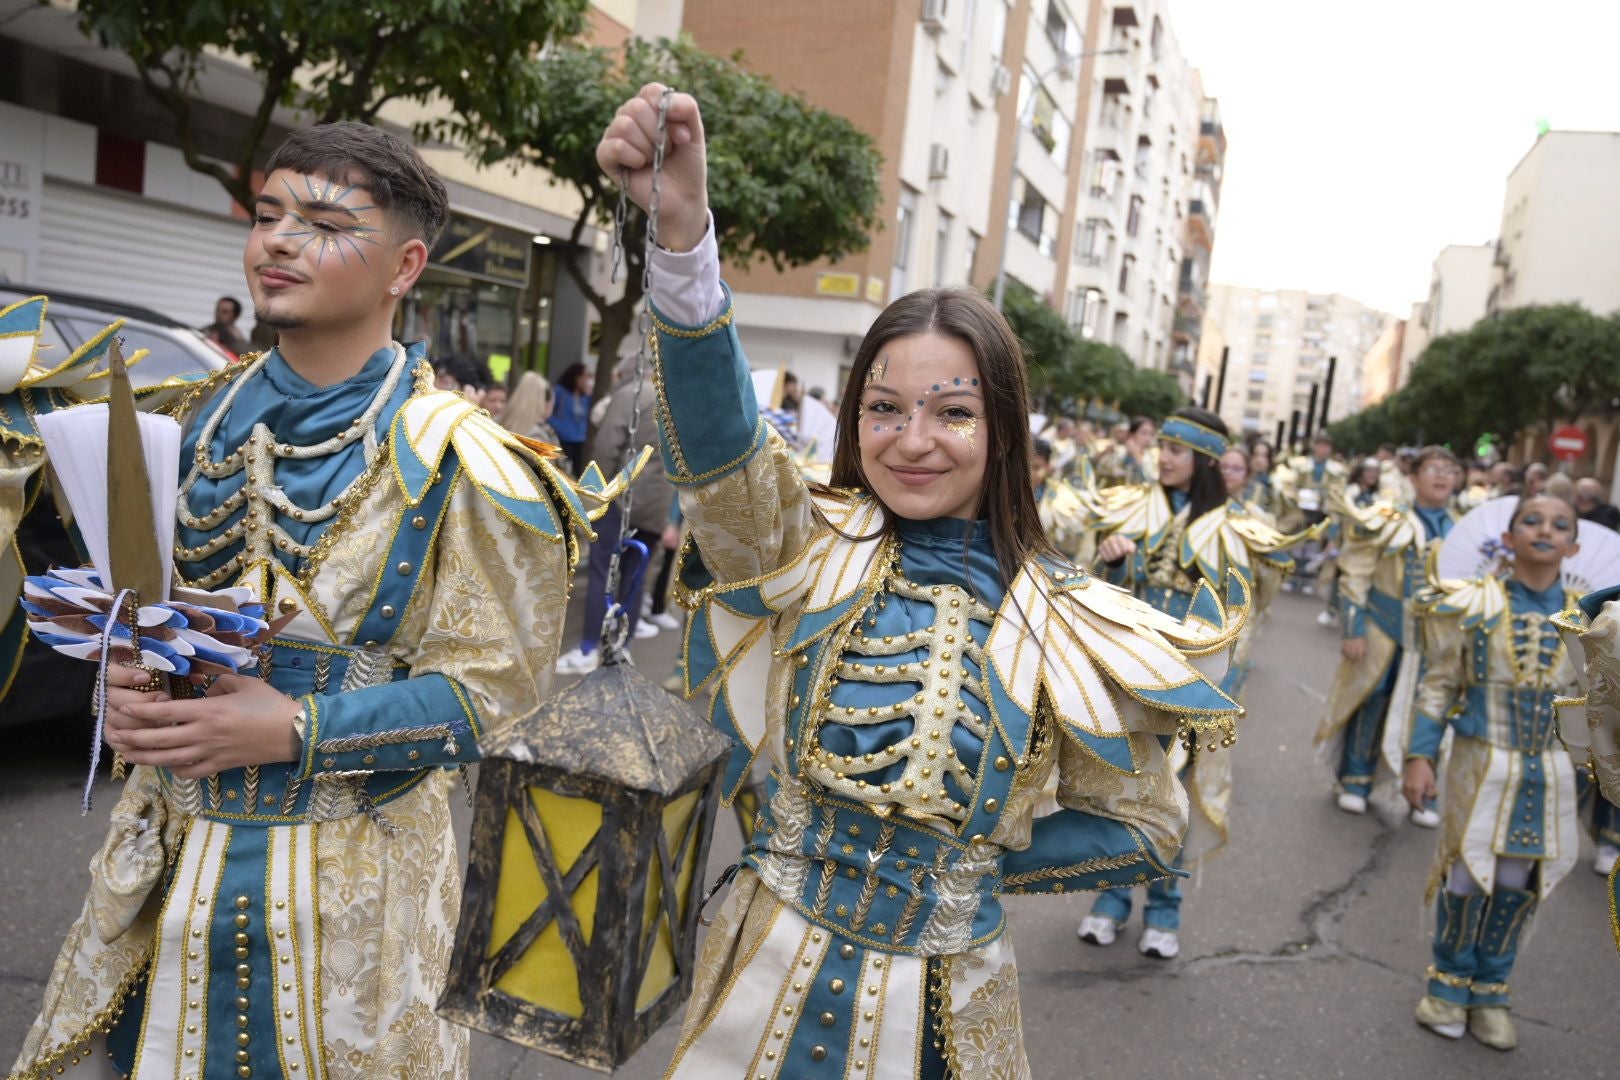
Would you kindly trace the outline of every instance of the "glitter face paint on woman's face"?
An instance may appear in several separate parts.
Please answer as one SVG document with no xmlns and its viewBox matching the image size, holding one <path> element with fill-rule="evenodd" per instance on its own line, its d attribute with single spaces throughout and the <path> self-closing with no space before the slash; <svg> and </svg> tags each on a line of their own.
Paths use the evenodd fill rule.
<svg viewBox="0 0 1620 1080">
<path fill-rule="evenodd" d="M 900 338 L 887 343 L 874 360 L 862 394 L 859 437 L 862 471 L 874 493 L 894 514 L 922 521 L 940 517 L 975 518 L 981 498 L 988 449 L 979 436 L 986 417 L 977 361 L 971 349 L 959 339 L 929 332 Z"/>
</svg>

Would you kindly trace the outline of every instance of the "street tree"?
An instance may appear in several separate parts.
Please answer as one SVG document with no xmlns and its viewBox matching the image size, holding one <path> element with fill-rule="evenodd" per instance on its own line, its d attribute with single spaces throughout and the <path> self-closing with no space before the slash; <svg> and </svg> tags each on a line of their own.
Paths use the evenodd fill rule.
<svg viewBox="0 0 1620 1080">
<path fill-rule="evenodd" d="M 78 0 L 80 29 L 103 45 L 125 51 L 134 62 L 141 82 L 173 119 L 177 142 L 189 167 L 218 181 L 245 210 L 252 210 L 252 170 L 261 159 L 275 108 L 286 105 L 320 123 L 347 119 L 373 123 L 385 103 L 398 100 L 445 104 L 462 126 L 483 127 L 507 111 L 523 107 L 522 95 L 535 89 L 525 72 L 533 56 L 549 43 L 578 35 L 582 29 L 587 0 L 368 0 L 363 4 L 340 0 Z M 215 51 L 248 63 L 259 79 L 259 99 L 226 154 L 209 156 L 199 145 L 194 96 L 206 60 Z"/>
<path fill-rule="evenodd" d="M 1485 434 L 1502 446 L 1530 427 L 1576 420 L 1587 408 L 1605 406 L 1620 393 L 1620 315 L 1598 316 L 1576 304 L 1519 307 L 1480 321 L 1468 329 L 1435 338 L 1418 358 L 1404 387 L 1379 405 L 1334 424 L 1333 433 L 1353 450 L 1369 450 L 1381 442 L 1441 442 L 1456 447 L 1471 447 Z"/>
<path fill-rule="evenodd" d="M 647 82 L 659 81 L 694 95 L 702 105 L 707 144 L 709 201 L 722 260 L 733 265 L 768 264 L 779 270 L 863 251 L 877 222 L 879 155 L 871 138 L 844 118 L 821 109 L 743 67 L 740 53 L 726 59 L 706 53 L 684 36 L 652 42 L 632 40 L 621 51 L 570 45 L 555 48 L 522 72 L 530 86 L 483 127 L 452 118 L 438 124 L 441 133 L 468 144 L 484 162 L 518 160 L 537 165 L 574 190 L 582 202 L 569 239 L 578 246 L 589 224 L 609 224 L 618 203 L 618 185 L 597 166 L 594 147 L 619 106 Z M 594 286 L 584 266 L 564 258 L 563 267 L 599 314 L 601 334 L 597 386 L 612 386 L 611 372 L 643 294 L 644 217 L 631 211 L 624 224 L 623 293 L 615 298 Z"/>
</svg>

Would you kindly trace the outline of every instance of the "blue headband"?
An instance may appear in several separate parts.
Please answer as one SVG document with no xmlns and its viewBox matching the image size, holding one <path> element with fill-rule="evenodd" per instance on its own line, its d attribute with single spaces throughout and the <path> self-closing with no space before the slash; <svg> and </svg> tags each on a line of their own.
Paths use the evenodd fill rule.
<svg viewBox="0 0 1620 1080">
<path fill-rule="evenodd" d="M 1214 430 L 1182 417 L 1173 416 L 1166 419 L 1161 427 L 1160 438 L 1184 445 L 1195 451 L 1217 459 L 1229 448 L 1228 440 Z"/>
</svg>

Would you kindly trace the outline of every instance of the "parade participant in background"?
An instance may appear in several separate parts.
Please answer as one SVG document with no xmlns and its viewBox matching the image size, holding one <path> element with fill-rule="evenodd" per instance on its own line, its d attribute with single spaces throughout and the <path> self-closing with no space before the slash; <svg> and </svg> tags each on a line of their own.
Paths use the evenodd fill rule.
<svg viewBox="0 0 1620 1080">
<path fill-rule="evenodd" d="M 1032 479 L 1039 518 L 1046 535 L 1056 549 L 1078 567 L 1089 567 L 1095 556 L 1096 546 L 1095 535 L 1089 527 L 1089 513 L 1082 495 L 1057 473 L 1053 460 L 1053 448 L 1046 440 L 1036 438 L 1032 444 Z"/>
<path fill-rule="evenodd" d="M 1206 410 L 1185 406 L 1167 417 L 1159 435 L 1159 482 L 1107 490 L 1096 501 L 1092 525 L 1099 535 L 1098 556 L 1108 567 L 1109 581 L 1131 589 L 1139 598 L 1176 619 L 1188 613 L 1201 582 L 1218 582 L 1231 572 L 1240 576 L 1252 587 L 1253 611 L 1221 689 L 1239 701 L 1247 671 L 1245 637 L 1275 594 L 1292 561 L 1279 553 L 1303 538 L 1282 535 L 1232 498 L 1222 462 L 1229 449 L 1224 421 Z M 1198 752 L 1212 748 L 1192 740 L 1193 746 L 1177 748 L 1176 762 L 1194 811 L 1182 857 L 1190 866 L 1227 842 L 1231 776 L 1227 755 Z M 1178 954 L 1182 891 L 1173 877 L 1149 884 L 1139 949 L 1145 955 L 1168 960 Z M 1130 889 L 1115 889 L 1100 894 L 1077 930 L 1081 940 L 1093 945 L 1111 945 L 1133 909 Z"/>
<path fill-rule="evenodd" d="M 1605 488 L 1598 479 L 1587 477 L 1576 481 L 1574 491 L 1574 504 L 1581 518 L 1612 529 L 1620 530 L 1620 509 L 1607 501 Z"/>
<path fill-rule="evenodd" d="M 1523 472 L 1523 482 L 1522 497 L 1529 498 L 1541 494 L 1547 483 L 1550 475 L 1550 470 L 1546 464 L 1539 462 L 1532 462 L 1526 466 Z"/>
<path fill-rule="evenodd" d="M 231 354 L 232 358 L 238 358 L 250 350 L 249 342 L 236 325 L 243 311 L 240 302 L 233 297 L 225 296 L 216 301 L 214 322 L 202 329 L 203 335 Z"/>
<path fill-rule="evenodd" d="M 1512 554 L 1512 576 L 1440 582 L 1420 600 L 1424 669 L 1402 775 L 1403 794 L 1416 813 L 1436 797 L 1436 761 L 1446 727 L 1453 729 L 1441 828 L 1426 900 L 1439 896 L 1427 992 L 1416 1009 L 1417 1022 L 1441 1035 L 1459 1039 L 1466 1029 L 1485 1045 L 1508 1051 L 1518 1042 L 1509 1011 L 1509 976 L 1535 910 L 1575 863 L 1578 847 L 1574 772 L 1568 755 L 1556 741 L 1554 697 L 1576 688 L 1576 671 L 1551 619 L 1577 600 L 1564 588 L 1560 573 L 1563 561 L 1578 552 L 1576 513 L 1567 501 L 1544 495 L 1521 499 L 1501 540 Z"/>
<path fill-rule="evenodd" d="M 645 205 L 658 130 L 666 128 L 652 294 L 663 452 L 692 534 L 679 578 L 696 596 L 686 660 L 691 690 L 716 679 L 714 722 L 739 741 L 724 783 L 741 784 L 756 756 L 770 764 L 769 790 L 737 875 L 706 939 L 670 1078 L 755 1076 L 1027 1078 L 1013 957 L 998 903 L 1001 893 L 1069 891 L 1168 875 L 1186 803 L 1157 738 L 1205 706 L 1219 728 L 1234 706 L 1181 658 L 1181 634 L 1213 641 L 1212 629 L 1163 617 L 1060 561 L 1044 541 L 1032 493 L 1027 420 L 1029 393 L 1021 346 L 983 295 L 967 289 L 916 290 L 887 307 L 860 343 L 844 390 L 831 488 L 809 489 L 786 445 L 760 419 L 707 212 L 703 127 L 692 97 L 671 95 L 665 126 L 658 119 L 662 88 L 651 85 L 621 108 L 598 148 L 598 163 Z M 1032 805 L 1050 769 L 1059 768 L 1061 812 L 1031 821 Z M 1226 617 L 1206 593 L 1199 605 L 1222 628 Z"/>
<path fill-rule="evenodd" d="M 1337 493 L 1342 493 L 1345 481 L 1345 467 L 1333 458 L 1333 439 L 1325 432 L 1320 432 L 1311 440 L 1309 457 L 1298 456 L 1276 470 L 1274 481 L 1278 499 L 1277 519 L 1280 527 L 1292 531 L 1300 531 L 1314 527 L 1327 519 L 1329 503 Z M 1311 539 L 1298 552 L 1296 579 L 1301 592 L 1312 594 L 1325 570 L 1327 544 L 1326 539 Z"/>
<path fill-rule="evenodd" d="M 81 915 L 68 935 L 16 1067 L 25 1076 L 61 1073 L 93 1040 L 94 1062 L 137 1077 L 467 1075 L 467 1033 L 433 1012 L 445 980 L 461 892 L 449 804 L 457 776 L 504 727 L 532 712 L 561 640 L 578 499 L 555 469 L 455 393 L 435 391 L 423 345 L 389 341 L 395 306 L 419 276 L 448 216 L 445 186 L 406 142 L 366 124 L 334 123 L 293 132 L 268 161 L 243 259 L 259 320 L 282 332 L 277 350 L 215 374 L 175 409 L 185 428 L 175 571 L 198 589 L 240 584 L 286 625 L 261 655 L 260 677 L 222 676 L 196 700 L 137 690 L 150 673 L 114 665 L 108 675 L 106 741 L 133 766 Z"/>
<path fill-rule="evenodd" d="M 1459 510 L 1465 513 L 1492 498 L 1489 471 L 1482 463 L 1476 461 L 1469 464 L 1466 471 L 1466 479 L 1464 485 L 1457 498 Z"/>
<path fill-rule="evenodd" d="M 1489 489 L 1490 497 L 1495 498 L 1507 495 L 1520 495 L 1522 491 L 1523 477 L 1522 472 L 1506 461 L 1499 461 L 1490 467 L 1489 475 L 1490 479 Z"/>
<path fill-rule="evenodd" d="M 1130 421 L 1124 438 L 1100 454 L 1095 464 L 1095 472 L 1098 485 L 1105 488 L 1122 485 L 1136 485 L 1151 481 L 1158 475 L 1154 443 L 1157 427 L 1150 418 L 1139 416 Z"/>
<path fill-rule="evenodd" d="M 1277 504 L 1273 481 L 1274 449 L 1269 440 L 1257 439 L 1250 446 L 1248 463 L 1250 478 L 1244 496 L 1246 503 L 1263 511 L 1273 519 L 1277 513 Z"/>
<path fill-rule="evenodd" d="M 589 424 L 594 376 L 584 363 L 576 362 L 568 367 L 557 380 L 554 386 L 555 405 L 552 416 L 552 424 L 559 436 L 564 453 L 578 476 L 584 466 L 585 444 Z"/>
<path fill-rule="evenodd" d="M 1340 553 L 1342 658 L 1330 694 L 1328 710 L 1315 736 L 1320 753 L 1336 772 L 1338 808 L 1355 815 L 1367 812 L 1367 798 L 1382 768 L 1389 777 L 1399 775 L 1411 709 L 1416 692 L 1420 659 L 1411 598 L 1424 585 L 1428 547 L 1444 538 L 1456 518 L 1450 501 L 1462 474 L 1455 457 L 1445 448 L 1431 445 L 1420 453 L 1416 475 L 1417 501 L 1411 505 L 1379 501 L 1364 509 L 1339 501 L 1346 528 Z M 1412 820 L 1429 828 L 1439 825 L 1439 815 L 1430 808 L 1413 810 Z"/>
<path fill-rule="evenodd" d="M 1378 499 L 1380 486 L 1382 481 L 1382 471 L 1376 459 L 1369 458 L 1361 461 L 1352 475 L 1346 489 L 1346 499 L 1355 506 L 1364 508 L 1369 506 Z"/>
</svg>

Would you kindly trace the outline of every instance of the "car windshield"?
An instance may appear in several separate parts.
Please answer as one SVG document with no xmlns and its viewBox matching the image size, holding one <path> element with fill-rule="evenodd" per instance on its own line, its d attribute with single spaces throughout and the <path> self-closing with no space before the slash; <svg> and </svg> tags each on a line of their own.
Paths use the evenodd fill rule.
<svg viewBox="0 0 1620 1080">
<path fill-rule="evenodd" d="M 119 331 L 125 355 L 129 356 L 144 348 L 150 352 L 131 371 L 131 382 L 138 387 L 150 386 L 176 375 L 205 374 L 220 365 L 208 363 L 209 347 L 202 338 L 183 328 L 161 331 L 127 325 Z M 81 341 L 87 340 L 105 328 L 105 323 L 97 324 L 90 320 L 75 317 L 69 320 L 71 330 Z M 187 334 L 196 337 L 194 346 L 186 338 Z"/>
</svg>

